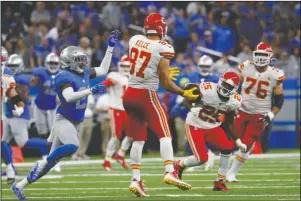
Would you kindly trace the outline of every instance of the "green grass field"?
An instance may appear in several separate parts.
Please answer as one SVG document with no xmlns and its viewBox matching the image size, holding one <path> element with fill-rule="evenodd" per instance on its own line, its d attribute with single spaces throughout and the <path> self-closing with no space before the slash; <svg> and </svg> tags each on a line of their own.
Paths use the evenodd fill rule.
<svg viewBox="0 0 301 201">
<path fill-rule="evenodd" d="M 146 190 L 150 195 L 150 197 L 141 199 L 146 200 L 217 200 L 221 201 L 226 200 L 300 200 L 300 156 L 273 158 L 257 159 L 250 159 L 239 173 L 238 178 L 242 181 L 239 183 L 227 185 L 232 189 L 227 192 L 216 192 L 212 191 L 212 181 L 215 179 L 218 166 L 218 160 L 216 160 L 214 169 L 207 171 L 201 170 L 193 172 L 184 172 L 183 179 L 193 185 L 192 190 L 186 191 L 181 191 L 172 186 L 168 186 L 162 182 L 164 170 L 162 163 L 158 160 L 145 160 L 142 165 L 142 178 L 146 186 Z M 131 171 L 122 169 L 118 164 L 113 164 L 113 171 L 109 172 L 104 172 L 99 160 L 98 164 L 66 165 L 62 164 L 62 173 L 51 172 L 47 176 L 36 183 L 29 186 L 25 191 L 28 200 L 140 200 L 127 190 L 131 176 Z M 2 178 L 2 200 L 16 200 L 15 195 L 10 191 L 10 186 L 6 184 L 5 178 Z M 27 174 L 31 167 L 17 167 L 19 175 L 23 176 Z"/>
</svg>

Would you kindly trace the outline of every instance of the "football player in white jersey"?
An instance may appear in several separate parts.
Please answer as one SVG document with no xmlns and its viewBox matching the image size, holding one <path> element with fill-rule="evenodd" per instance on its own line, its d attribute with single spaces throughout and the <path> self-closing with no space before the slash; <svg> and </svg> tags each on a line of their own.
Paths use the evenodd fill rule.
<svg viewBox="0 0 301 201">
<path fill-rule="evenodd" d="M 4 73 L 3 74 L 4 70 L 5 57 L 1 55 L 1 75 L 2 73 L 1 79 L 1 126 L 0 124 L 1 137 L 2 139 L 3 133 L 3 128 L 4 110 L 3 112 L 4 106 L 4 101 L 7 97 L 14 105 L 14 109 L 12 112 L 14 116 L 21 116 L 24 111 L 24 104 L 17 92 L 15 88 L 16 87 L 16 83 L 14 79 L 11 75 L 5 74 Z M 1 156 L 5 162 L 6 166 L 7 182 L 9 184 L 13 183 L 15 180 L 15 172 L 12 163 L 12 158 L 10 153 L 12 152 L 10 145 L 6 142 L 2 140 L 1 141 Z"/>
<path fill-rule="evenodd" d="M 122 165 L 123 168 L 128 168 L 124 158 L 126 152 L 129 148 L 132 142 L 132 137 L 129 131 L 128 122 L 128 118 L 127 114 L 124 109 L 123 105 L 122 100 L 123 95 L 127 87 L 130 67 L 130 58 L 124 55 L 118 63 L 118 72 L 113 72 L 109 73 L 106 79 L 103 83 L 107 87 L 109 96 L 109 101 L 110 109 L 109 113 L 110 117 L 111 137 L 108 143 L 106 151 L 105 159 L 103 165 L 104 169 L 108 171 L 112 170 L 111 163 L 111 159 L 116 150 L 116 148 L 122 138 L 122 133 L 124 130 L 126 135 L 122 141 L 121 146 L 119 150 L 115 155 L 115 160 Z"/>
<path fill-rule="evenodd" d="M 262 42 L 258 44 L 253 52 L 253 61 L 245 61 L 239 65 L 240 77 L 242 84 L 242 90 L 241 94 L 243 99 L 242 105 L 234 122 L 235 128 L 238 135 L 247 146 L 247 152 L 238 151 L 235 157 L 232 165 L 227 175 L 226 180 L 230 182 L 237 182 L 236 175 L 239 170 L 248 158 L 254 147 L 254 143 L 259 139 L 263 132 L 266 125 L 267 125 L 272 121 L 274 117 L 280 110 L 284 101 L 282 83 L 285 78 L 283 71 L 270 66 L 271 57 L 273 56 L 273 52 L 269 44 Z M 272 106 L 272 95 L 274 99 L 274 103 Z"/>
<path fill-rule="evenodd" d="M 143 147 L 147 138 L 146 126 L 147 126 L 158 136 L 160 143 L 160 150 L 161 156 L 164 162 L 166 173 L 164 177 L 164 183 L 174 185 L 181 189 L 188 190 L 192 186 L 180 180 L 174 169 L 173 164 L 174 159 L 173 154 L 173 150 L 167 114 L 160 103 L 158 96 L 156 92 L 158 88 L 159 81 L 166 90 L 183 96 L 189 99 L 195 99 L 199 97 L 199 94 L 194 94 L 198 87 L 186 90 L 181 89 L 173 82 L 169 76 L 169 65 L 170 61 L 174 56 L 174 51 L 173 47 L 163 40 L 166 34 L 167 30 L 166 22 L 163 16 L 157 13 L 151 13 L 146 18 L 144 22 L 144 27 L 145 35 L 136 35 L 131 38 L 129 42 L 129 53 L 131 60 L 131 64 L 129 82 L 128 86 L 123 97 L 123 105 L 129 117 L 129 125 L 130 131 L 133 137 L 133 143 L 130 154 L 131 166 L 133 175 L 129 190 L 140 197 L 149 195 L 144 191 L 140 174 L 140 169 Z"/>
<path fill-rule="evenodd" d="M 240 139 L 235 135 L 237 134 L 231 132 L 231 136 L 235 141 L 230 141 L 225 131 L 221 126 L 222 122 L 231 128 L 235 116 L 235 112 L 239 107 L 241 103 L 241 96 L 236 92 L 239 86 L 239 76 L 234 72 L 226 72 L 221 77 L 218 84 L 211 82 L 203 82 L 199 85 L 200 91 L 200 100 L 192 104 L 192 107 L 186 118 L 186 129 L 185 133 L 194 155 L 187 157 L 186 159 L 175 162 L 175 168 L 178 172 L 179 177 L 181 178 L 183 172 L 186 167 L 191 167 L 200 165 L 208 161 L 208 154 L 206 149 L 206 145 L 213 149 L 221 152 L 220 159 L 220 165 L 216 181 L 215 180 L 213 190 L 220 191 L 225 191 L 229 190 L 223 182 L 227 172 L 229 159 L 233 150 L 237 147 L 243 150 L 246 150 L 246 145 L 242 143 Z"/>
</svg>

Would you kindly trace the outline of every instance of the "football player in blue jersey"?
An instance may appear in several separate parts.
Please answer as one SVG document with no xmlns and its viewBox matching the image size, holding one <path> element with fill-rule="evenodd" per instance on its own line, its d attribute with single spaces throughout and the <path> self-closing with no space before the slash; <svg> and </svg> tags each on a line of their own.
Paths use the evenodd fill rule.
<svg viewBox="0 0 301 201">
<path fill-rule="evenodd" d="M 29 139 L 28 134 L 28 123 L 30 118 L 29 107 L 29 87 L 30 79 L 28 75 L 22 73 L 24 66 L 22 57 L 16 54 L 12 54 L 8 59 L 5 65 L 14 72 L 14 76 L 16 83 L 16 90 L 24 104 L 24 108 L 21 115 L 16 116 L 15 114 L 16 107 L 11 101 L 7 101 L 5 109 L 5 114 L 6 118 L 4 122 L 4 132 L 2 144 L 9 149 L 11 149 L 9 143 L 13 137 L 19 147 L 36 148 L 40 150 L 42 156 L 46 156 L 48 152 L 47 141 L 42 139 L 34 138 Z M 5 151 L 4 154 L 7 159 L 5 162 L 8 167 L 12 163 L 12 151 Z M 7 171 L 7 183 L 10 184 L 15 181 L 15 174 L 11 174 L 11 172 Z"/>
<path fill-rule="evenodd" d="M 187 82 L 200 84 L 198 83 L 203 82 L 212 82 L 217 83 L 219 79 L 218 75 L 212 73 L 212 66 L 214 62 L 212 58 L 206 55 L 203 55 L 200 59 L 198 63 L 198 67 L 199 71 L 193 72 L 189 74 L 185 77 L 180 80 L 180 82 L 184 82 L 180 85 L 184 86 Z M 186 106 L 190 104 L 185 104 L 184 98 L 182 97 L 177 97 L 176 102 L 176 103 L 171 110 L 171 114 L 170 117 L 175 119 L 175 123 L 177 132 L 179 137 L 185 138 L 184 133 L 185 124 L 185 120 L 189 111 L 190 108 Z M 205 169 L 208 170 L 212 168 L 213 164 L 213 155 L 214 155 L 209 149 L 209 158 L 206 164 Z M 191 170 L 196 169 L 199 167 L 195 167 L 188 169 Z M 189 150 L 189 146 L 188 143 L 186 143 L 188 148 Z M 181 148 L 183 152 L 183 144 Z M 183 141 L 183 138 L 178 140 Z"/>
<path fill-rule="evenodd" d="M 87 67 L 87 56 L 79 47 L 71 46 L 68 47 L 63 50 L 60 55 L 60 63 L 63 70 L 56 75 L 55 82 L 55 88 L 61 102 L 58 108 L 50 137 L 52 138 L 52 146 L 49 156 L 45 159 L 37 161 L 27 177 L 12 186 L 12 190 L 20 201 L 26 199 L 23 190 L 27 185 L 33 183 L 43 176 L 48 173 L 53 166 L 64 157 L 74 154 L 77 150 L 79 145 L 78 133 L 79 125 L 84 119 L 84 115 L 87 104 L 87 98 L 90 94 L 94 94 L 105 91 L 105 86 L 101 84 L 98 84 L 89 89 L 90 78 L 107 74 L 111 62 L 113 50 L 120 32 L 116 30 L 109 35 L 109 46 L 100 67 L 92 68 Z"/>
<path fill-rule="evenodd" d="M 31 79 L 30 84 L 32 88 L 37 85 L 37 89 L 38 93 L 34 101 L 33 113 L 38 133 L 40 135 L 45 137 L 48 136 L 51 130 L 54 119 L 57 106 L 55 87 L 54 82 L 55 84 L 55 77 L 59 70 L 60 63 L 59 58 L 55 53 L 51 53 L 46 56 L 45 61 L 45 67 L 38 68 L 34 69 L 33 73 L 33 77 Z"/>
</svg>

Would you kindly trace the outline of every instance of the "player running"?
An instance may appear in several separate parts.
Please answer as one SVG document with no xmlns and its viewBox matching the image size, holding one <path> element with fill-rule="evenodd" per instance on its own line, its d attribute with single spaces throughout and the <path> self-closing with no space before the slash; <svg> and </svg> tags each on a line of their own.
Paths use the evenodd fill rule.
<svg viewBox="0 0 301 201">
<path fill-rule="evenodd" d="M 30 83 L 31 87 L 37 86 L 38 93 L 34 101 L 35 102 L 33 112 L 34 110 L 34 116 L 38 133 L 41 136 L 48 136 L 51 130 L 55 115 L 57 105 L 55 87 L 54 85 L 55 81 L 55 77 L 59 70 L 60 63 L 59 58 L 55 53 L 51 53 L 46 56 L 45 63 L 45 68 L 38 68 L 34 69 L 33 73 L 33 77 L 31 79 Z"/>
<path fill-rule="evenodd" d="M 265 127 L 271 122 L 276 114 L 278 114 L 282 107 L 284 101 L 282 83 L 285 78 L 283 71 L 270 66 L 271 57 L 273 56 L 273 52 L 269 44 L 262 42 L 258 44 L 253 52 L 253 61 L 246 61 L 239 65 L 240 79 L 242 82 L 242 92 L 241 92 L 243 100 L 241 108 L 239 110 L 237 117 L 234 121 L 234 127 L 237 133 L 242 140 L 248 147 L 247 152 L 238 151 L 235 157 L 227 176 L 226 180 L 230 182 L 238 182 L 236 176 L 239 170 L 252 152 L 254 147 L 254 143 L 259 139 L 263 132 Z M 272 96 L 274 100 L 272 106 Z"/>
<path fill-rule="evenodd" d="M 9 56 L 6 66 L 13 71 L 16 84 L 16 91 L 18 92 L 19 96 L 24 104 L 24 106 L 20 112 L 20 115 L 15 115 L 16 106 L 14 101 L 8 100 L 6 104 L 5 112 L 6 118 L 4 122 L 4 129 L 3 144 L 11 150 L 9 143 L 12 138 L 15 138 L 16 144 L 20 147 L 32 148 L 39 149 L 42 157 L 46 157 L 48 153 L 47 141 L 37 138 L 33 138 L 29 139 L 28 129 L 27 128 L 30 117 L 29 108 L 29 85 L 30 79 L 28 75 L 22 73 L 24 66 L 22 57 L 16 54 L 12 54 L 14 55 Z M 3 153 L 8 160 L 7 164 L 12 163 L 12 151 Z M 10 175 L 8 178 L 7 183 L 13 183 L 15 180 L 15 175 Z"/>
<path fill-rule="evenodd" d="M 239 76 L 233 72 L 226 72 L 221 77 L 218 84 L 210 82 L 204 82 L 199 85 L 200 91 L 200 100 L 193 104 L 193 106 L 190 110 L 186 119 L 186 136 L 194 155 L 190 156 L 183 160 L 175 162 L 175 168 L 178 172 L 180 179 L 183 172 L 186 167 L 191 167 L 200 165 L 208 161 L 208 157 L 206 145 L 213 149 L 221 152 L 220 161 L 220 167 L 218 171 L 217 179 L 214 182 L 213 190 L 222 191 L 230 190 L 225 186 L 224 181 L 228 168 L 228 164 L 232 151 L 235 147 L 235 145 L 241 149 L 245 150 L 247 146 L 242 143 L 240 139 L 236 137 L 235 133 L 231 133 L 235 141 L 229 141 L 227 136 L 224 130 L 221 126 L 222 122 L 230 126 L 232 125 L 235 114 L 235 110 L 241 105 L 241 98 L 237 91 L 239 84 Z"/>
<path fill-rule="evenodd" d="M 130 65 L 130 58 L 124 55 L 118 63 L 118 72 L 113 72 L 109 73 L 106 79 L 103 83 L 108 89 L 110 110 L 109 112 L 110 118 L 111 133 L 111 137 L 108 143 L 106 151 L 105 159 L 103 165 L 104 169 L 108 171 L 112 170 L 111 163 L 111 159 L 116 150 L 116 145 L 117 147 L 122 138 L 123 130 L 126 135 L 122 141 L 121 146 L 119 150 L 115 155 L 115 160 L 120 163 L 123 168 L 128 168 L 124 158 L 126 152 L 129 148 L 132 142 L 132 138 L 131 134 L 129 130 L 128 118 L 127 114 L 124 109 L 122 102 L 122 98 L 128 84 Z"/>
<path fill-rule="evenodd" d="M 118 38 L 119 32 L 120 31 L 116 30 L 109 35 L 109 46 L 100 67 L 92 68 L 87 67 L 87 56 L 79 47 L 71 46 L 67 47 L 61 52 L 60 57 L 61 66 L 64 70 L 56 75 L 55 82 L 55 88 L 61 102 L 57 110 L 57 112 L 52 130 L 52 137 L 53 137 L 51 150 L 49 156 L 45 159 L 38 161 L 34 166 L 27 177 L 12 186 L 12 190 L 20 201 L 26 199 L 23 190 L 27 185 L 32 183 L 47 174 L 52 167 L 64 157 L 74 154 L 77 150 L 79 145 L 78 134 L 79 125 L 84 119 L 84 114 L 87 103 L 87 96 L 100 92 L 105 91 L 105 86 L 101 84 L 98 84 L 89 89 L 90 79 L 97 76 L 101 76 L 107 73 L 109 68 L 114 47 Z"/>
<path fill-rule="evenodd" d="M 184 190 L 190 189 L 191 185 L 180 180 L 174 169 L 173 164 L 174 159 L 173 154 L 173 149 L 171 139 L 171 135 L 168 123 L 168 118 L 166 112 L 161 105 L 158 96 L 156 92 L 158 88 L 159 81 L 166 90 L 183 96 L 189 99 L 196 99 L 199 95 L 193 94 L 197 88 L 193 88 L 188 90 L 184 90 L 175 85 L 173 81 L 169 78 L 169 65 L 170 61 L 174 56 L 174 51 L 173 47 L 163 40 L 167 31 L 166 21 L 159 13 L 151 13 L 146 18 L 144 22 L 144 27 L 145 35 L 136 35 L 131 38 L 129 42 L 129 49 L 131 60 L 131 65 L 129 83 L 127 88 L 123 97 L 123 104 L 126 111 L 129 116 L 129 125 L 130 131 L 133 137 L 133 143 L 130 154 L 131 165 L 133 177 L 128 189 L 139 197 L 149 196 L 144 190 L 140 174 L 140 169 L 143 147 L 147 138 L 147 133 L 146 129 L 147 125 L 157 136 L 160 142 L 160 151 L 165 167 L 164 183 L 174 185 Z"/>
</svg>

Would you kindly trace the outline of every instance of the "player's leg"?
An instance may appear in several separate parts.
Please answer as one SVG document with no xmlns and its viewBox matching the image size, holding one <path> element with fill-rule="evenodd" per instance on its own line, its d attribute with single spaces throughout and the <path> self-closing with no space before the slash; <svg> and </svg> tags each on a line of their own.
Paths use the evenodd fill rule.
<svg viewBox="0 0 301 201">
<path fill-rule="evenodd" d="M 234 142 L 229 140 L 224 130 L 220 127 L 215 127 L 217 128 L 210 129 L 205 137 L 206 141 L 208 145 L 216 150 L 218 150 L 221 152 L 220 157 L 220 161 L 219 168 L 217 176 L 216 181 L 214 181 L 214 185 L 213 190 L 220 191 L 225 191 L 229 190 L 224 183 L 224 180 L 227 174 L 227 172 L 229 164 L 230 157 L 232 153 L 232 151 L 235 147 L 235 143 Z"/>
<path fill-rule="evenodd" d="M 15 126 L 11 127 L 15 140 L 18 146 L 22 147 L 29 148 L 39 149 L 42 156 L 42 157 L 46 157 L 48 153 L 48 147 L 47 140 L 38 138 L 34 138 L 28 139 L 28 130 L 27 128 L 28 120 L 14 117 L 14 118 L 11 119 L 13 124 L 19 126 Z"/>
<path fill-rule="evenodd" d="M 86 154 L 90 141 L 92 135 L 93 121 L 92 117 L 90 118 L 86 118 L 85 121 L 85 132 L 80 142 L 81 143 L 80 146 L 79 150 L 77 151 L 82 159 L 87 160 L 91 158 L 86 155 Z"/>
<path fill-rule="evenodd" d="M 185 134 L 189 144 L 193 153 L 193 155 L 185 158 L 185 159 L 175 162 L 175 168 L 178 173 L 178 174 L 181 179 L 183 171 L 187 167 L 193 167 L 198 166 L 206 162 L 207 162 L 208 158 L 206 147 L 206 145 L 204 137 L 205 131 L 204 129 L 200 129 L 190 125 L 186 124 L 185 127 Z"/>
<path fill-rule="evenodd" d="M 148 91 L 149 95 L 148 101 L 145 106 L 146 106 L 146 110 L 147 114 L 146 119 L 148 125 L 152 131 L 156 134 L 159 139 L 160 143 L 160 150 L 161 158 L 163 159 L 165 167 L 165 171 L 166 173 L 164 178 L 164 182 L 168 184 L 174 185 L 184 190 L 187 190 L 191 188 L 191 185 L 184 182 L 180 180 L 174 168 L 174 156 L 172 144 L 172 139 L 170 129 L 168 123 L 168 117 L 165 111 L 161 105 L 157 93 L 154 91 Z"/>
<path fill-rule="evenodd" d="M 47 116 L 47 111 L 39 109 L 36 105 L 35 103 L 33 107 L 33 112 L 37 129 L 38 134 L 42 136 L 40 137 L 46 137 L 50 131 L 48 127 Z"/>
<path fill-rule="evenodd" d="M 105 170 L 109 171 L 112 169 L 111 164 L 112 157 L 116 150 L 116 148 L 119 144 L 120 140 L 122 136 L 122 120 L 120 117 L 119 111 L 118 110 L 110 109 L 109 112 L 110 122 L 111 132 L 111 136 L 109 142 L 108 142 L 104 161 L 103 166 Z"/>
<path fill-rule="evenodd" d="M 3 127 L 4 128 L 3 139 L 1 143 L 1 156 L 3 159 L 6 165 L 7 184 L 12 184 L 15 180 L 15 172 L 13 164 L 12 151 L 11 147 L 9 143 L 10 141 L 13 137 L 13 135 L 11 131 L 10 123 L 11 123 L 10 118 L 6 118 L 8 119 L 5 119 Z"/>
<path fill-rule="evenodd" d="M 121 117 L 122 115 L 122 126 L 124 132 L 125 130 L 125 136 L 121 143 L 120 149 L 118 151 L 115 156 L 115 158 L 124 168 L 128 168 L 124 158 L 125 158 L 125 154 L 130 147 L 132 143 L 133 140 L 131 132 L 130 133 L 129 122 L 128 117 L 126 112 L 124 111 L 123 110 Z"/>
</svg>

